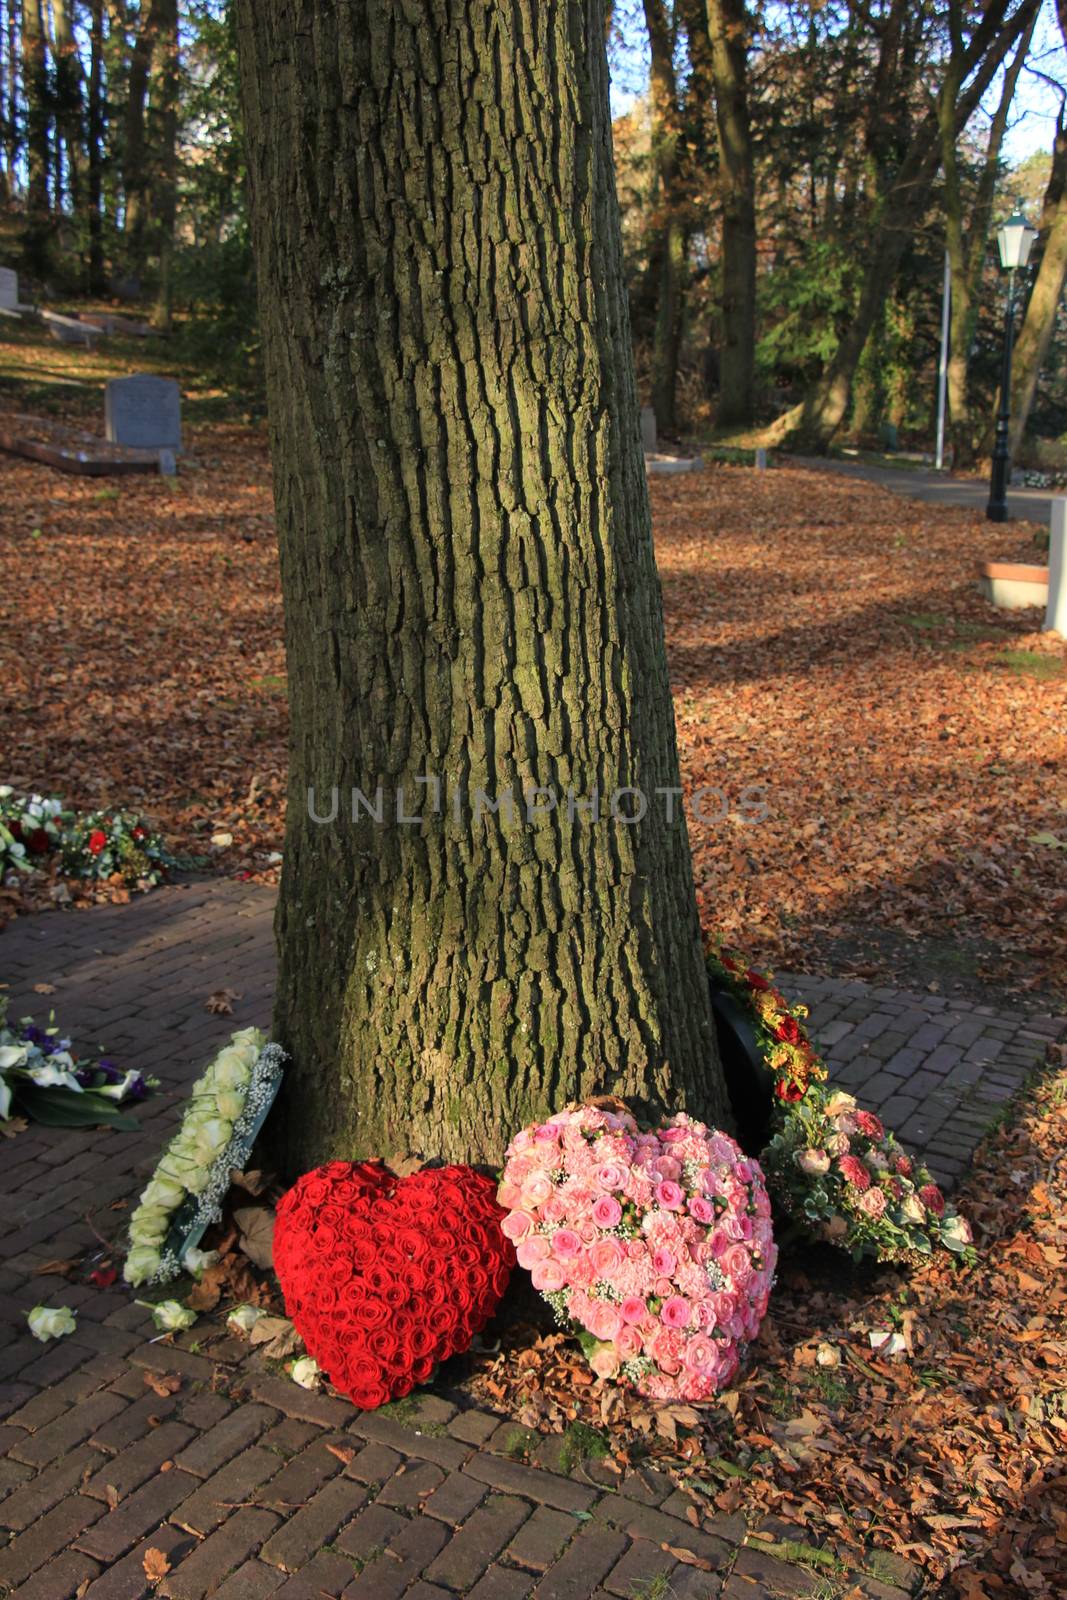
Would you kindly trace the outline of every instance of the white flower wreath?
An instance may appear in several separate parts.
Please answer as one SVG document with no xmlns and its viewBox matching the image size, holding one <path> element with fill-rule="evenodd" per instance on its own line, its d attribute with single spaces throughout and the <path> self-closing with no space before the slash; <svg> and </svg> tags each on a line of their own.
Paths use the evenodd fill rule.
<svg viewBox="0 0 1067 1600">
<path fill-rule="evenodd" d="M 186 1251 L 197 1245 L 207 1226 L 219 1220 L 232 1169 L 242 1165 L 277 1091 L 285 1056 L 279 1045 L 265 1043 L 265 1035 L 253 1027 L 235 1033 L 194 1087 L 179 1132 L 166 1148 L 131 1220 L 124 1279 L 132 1285 L 168 1281 L 180 1273 Z"/>
</svg>

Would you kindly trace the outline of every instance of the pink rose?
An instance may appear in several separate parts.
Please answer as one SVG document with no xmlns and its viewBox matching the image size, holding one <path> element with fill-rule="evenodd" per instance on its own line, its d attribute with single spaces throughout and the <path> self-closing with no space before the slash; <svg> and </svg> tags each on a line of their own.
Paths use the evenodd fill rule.
<svg viewBox="0 0 1067 1600">
<path fill-rule="evenodd" d="M 610 1279 L 620 1268 L 626 1258 L 617 1239 L 601 1237 L 593 1245 L 591 1251 L 591 1262 L 598 1276 Z"/>
<path fill-rule="evenodd" d="M 641 1298 L 636 1296 L 629 1296 L 622 1301 L 619 1309 L 622 1320 L 627 1324 L 638 1324 L 644 1320 L 646 1313 L 645 1301 Z"/>
<path fill-rule="evenodd" d="M 589 1332 L 599 1339 L 606 1340 L 614 1340 L 622 1325 L 618 1310 L 608 1301 L 594 1301 L 585 1324 Z"/>
<path fill-rule="evenodd" d="M 669 1144 L 681 1141 L 690 1135 L 691 1129 L 687 1126 L 671 1126 L 660 1130 L 658 1136 L 661 1142 Z M 701 1124 L 694 1124 L 693 1128 L 700 1128 Z"/>
<path fill-rule="evenodd" d="M 520 1242 L 528 1236 L 534 1227 L 534 1218 L 528 1213 L 522 1210 L 513 1210 L 501 1221 L 501 1231 L 516 1244 Z"/>
<path fill-rule="evenodd" d="M 522 1193 L 522 1201 L 525 1208 L 536 1210 L 552 1193 L 552 1184 L 548 1177 L 542 1173 L 535 1173 L 524 1182 Z"/>
<path fill-rule="evenodd" d="M 656 1186 L 655 1197 L 657 1204 L 665 1210 L 676 1210 L 682 1207 L 685 1201 L 684 1192 L 677 1183 L 670 1181 L 663 1181 Z"/>
<path fill-rule="evenodd" d="M 688 1340 L 683 1358 L 683 1364 L 688 1371 L 703 1375 L 708 1375 L 714 1372 L 718 1361 L 718 1352 L 715 1342 L 704 1335 L 698 1335 Z"/>
<path fill-rule="evenodd" d="M 653 1269 L 659 1277 L 670 1277 L 676 1269 L 676 1258 L 670 1250 L 664 1247 L 659 1247 L 653 1251 L 651 1258 Z"/>
<path fill-rule="evenodd" d="M 563 1270 L 559 1263 L 551 1258 L 536 1261 L 531 1271 L 531 1279 L 534 1287 L 543 1292 L 555 1292 L 563 1288 L 566 1280 Z"/>
<path fill-rule="evenodd" d="M 551 1242 L 552 1253 L 563 1260 L 577 1255 L 582 1250 L 582 1242 L 577 1234 L 572 1229 L 560 1228 L 552 1235 Z"/>
<path fill-rule="evenodd" d="M 641 1354 L 643 1347 L 642 1335 L 637 1327 L 630 1325 L 623 1325 L 615 1337 L 615 1348 L 621 1360 L 626 1361 L 632 1360 Z"/>
<path fill-rule="evenodd" d="M 497 1198 L 499 1205 L 505 1209 L 511 1209 L 518 1204 L 521 1193 L 519 1185 L 506 1176 L 498 1187 Z"/>
<path fill-rule="evenodd" d="M 605 1379 L 613 1377 L 617 1370 L 619 1364 L 617 1354 L 611 1344 L 602 1344 L 594 1352 L 590 1360 L 590 1364 L 595 1374 L 599 1377 Z"/>
<path fill-rule="evenodd" d="M 691 1310 L 689 1302 L 680 1296 L 671 1296 L 664 1304 L 661 1310 L 661 1319 L 665 1326 L 675 1329 L 683 1329 L 689 1325 Z"/>
<path fill-rule="evenodd" d="M 681 1164 L 671 1156 L 660 1156 L 653 1162 L 653 1170 L 661 1180 L 666 1181 L 676 1182 L 681 1174 Z"/>
<path fill-rule="evenodd" d="M 882 1189 L 877 1186 L 873 1186 L 859 1197 L 859 1206 L 863 1213 L 873 1219 L 878 1219 L 884 1214 L 886 1203 L 886 1198 Z"/>
<path fill-rule="evenodd" d="M 543 1235 L 534 1235 L 528 1237 L 519 1244 L 516 1252 L 519 1265 L 529 1271 L 540 1261 L 549 1256 L 551 1252 L 549 1241 Z"/>
<path fill-rule="evenodd" d="M 745 1244 L 739 1242 L 730 1245 L 723 1257 L 721 1263 L 724 1273 L 740 1288 L 745 1288 L 751 1281 L 753 1275 L 749 1251 Z"/>
<path fill-rule="evenodd" d="M 694 1220 L 705 1225 L 711 1225 L 715 1219 L 715 1213 L 714 1208 L 708 1200 L 698 1196 L 694 1196 L 689 1200 L 688 1207 L 690 1213 Z"/>
<path fill-rule="evenodd" d="M 626 1180 L 625 1170 L 619 1165 L 612 1163 L 606 1163 L 598 1168 L 595 1175 L 597 1182 L 601 1188 L 608 1191 L 622 1189 Z"/>
<path fill-rule="evenodd" d="M 600 1228 L 611 1228 L 617 1225 L 621 1219 L 622 1213 L 621 1207 L 613 1195 L 605 1194 L 596 1201 L 592 1209 L 592 1217 Z"/>
</svg>

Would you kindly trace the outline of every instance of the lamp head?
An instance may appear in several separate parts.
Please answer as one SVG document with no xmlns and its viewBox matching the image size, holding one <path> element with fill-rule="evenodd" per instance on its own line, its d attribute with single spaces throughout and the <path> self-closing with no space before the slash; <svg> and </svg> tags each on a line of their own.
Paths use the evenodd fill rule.
<svg viewBox="0 0 1067 1600">
<path fill-rule="evenodd" d="M 1016 205 L 1015 211 L 997 232 L 997 240 L 1001 266 L 1005 271 L 1012 271 L 1026 267 L 1033 244 L 1037 237 L 1037 230 L 1032 227 Z"/>
</svg>

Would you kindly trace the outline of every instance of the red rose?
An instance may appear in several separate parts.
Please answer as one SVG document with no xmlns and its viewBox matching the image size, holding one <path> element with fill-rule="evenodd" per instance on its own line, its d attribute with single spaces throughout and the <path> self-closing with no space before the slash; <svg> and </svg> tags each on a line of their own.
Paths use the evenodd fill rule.
<svg viewBox="0 0 1067 1600">
<path fill-rule="evenodd" d="M 940 1189 L 933 1183 L 922 1186 L 918 1192 L 919 1198 L 929 1211 L 939 1217 L 944 1214 L 945 1206 L 945 1201 Z"/>
<path fill-rule="evenodd" d="M 791 1079 L 779 1078 L 775 1086 L 775 1092 L 778 1098 L 787 1102 L 795 1102 L 802 1098 L 804 1091 L 801 1085 Z"/>
<path fill-rule="evenodd" d="M 761 974 L 752 969 L 748 969 L 744 974 L 745 980 L 751 988 L 760 991 L 765 991 L 770 988 L 770 984 Z"/>
<path fill-rule="evenodd" d="M 31 853 L 39 855 L 46 853 L 49 849 L 51 842 L 47 831 L 42 827 L 38 827 L 31 833 L 26 841 L 27 847 Z"/>
<path fill-rule="evenodd" d="M 144 839 L 147 835 L 146 831 L 142 826 L 138 825 L 132 831 L 132 836 L 134 839 L 139 841 Z"/>
<path fill-rule="evenodd" d="M 775 1031 L 775 1036 L 781 1041 L 792 1044 L 798 1043 L 800 1039 L 800 1028 L 795 1018 L 787 1014 Z"/>
<path fill-rule="evenodd" d="M 87 847 L 90 853 L 94 856 L 99 855 L 105 847 L 107 843 L 107 837 L 105 833 L 99 829 L 95 829 L 90 834 L 87 843 Z"/>
</svg>

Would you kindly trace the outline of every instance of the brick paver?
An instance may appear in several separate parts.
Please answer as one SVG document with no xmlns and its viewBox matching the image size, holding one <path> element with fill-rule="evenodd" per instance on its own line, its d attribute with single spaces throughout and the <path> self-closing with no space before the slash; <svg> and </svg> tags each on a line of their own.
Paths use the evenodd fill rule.
<svg viewBox="0 0 1067 1600">
<path fill-rule="evenodd" d="M 528 1466 L 507 1455 L 515 1428 L 429 1393 L 398 1413 L 360 1414 L 344 1401 L 300 1389 L 207 1322 L 174 1342 L 155 1342 L 149 1315 L 119 1286 L 104 1291 L 36 1271 L 45 1262 L 86 1252 L 122 1232 L 126 1202 L 145 1182 L 192 1078 L 235 1027 L 268 1023 L 273 980 L 272 890 L 216 880 L 161 890 L 124 906 L 22 919 L 0 936 L 12 1016 L 55 1008 L 65 1027 L 84 1043 L 99 1041 L 116 1062 L 157 1073 L 163 1088 L 143 1109 L 139 1135 L 32 1128 L 4 1146 L 0 1180 L 5 1222 L 0 1274 L 0 1595 L 19 1600 L 177 1600 L 342 1597 L 346 1600 L 436 1600 L 467 1593 L 475 1600 L 615 1600 L 666 1582 L 676 1600 L 812 1592 L 811 1575 L 759 1547 L 739 1518 L 715 1518 L 694 1529 L 668 1479 L 649 1469 L 612 1481 L 597 1464 L 564 1472 L 549 1440 Z M 832 980 L 785 976 L 783 988 L 812 1005 L 811 1024 L 837 1079 L 896 1122 L 903 1140 L 925 1149 L 938 1176 L 949 1183 L 965 1168 L 984 1129 L 1024 1080 L 1049 1040 L 1067 1032 L 1064 1020 Z M 29 1337 L 24 1312 L 39 1299 L 67 1304 L 78 1311 L 77 1334 L 47 1347 Z M 916 1569 L 900 1563 L 892 1585 L 856 1575 L 856 1593 L 898 1600 L 915 1587 Z M 212 1017 L 203 1002 L 221 987 L 240 991 L 232 1016 Z M 145 1379 L 161 1372 L 180 1380 L 175 1394 L 158 1396 Z M 144 1568 L 149 1551 L 170 1567 L 154 1588 Z M 691 1551 L 706 1567 L 675 1563 L 676 1549 Z M 46 1002 L 33 987 L 55 985 Z"/>
</svg>

